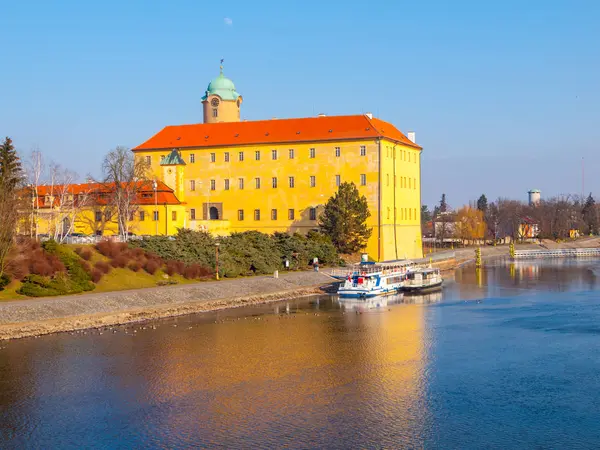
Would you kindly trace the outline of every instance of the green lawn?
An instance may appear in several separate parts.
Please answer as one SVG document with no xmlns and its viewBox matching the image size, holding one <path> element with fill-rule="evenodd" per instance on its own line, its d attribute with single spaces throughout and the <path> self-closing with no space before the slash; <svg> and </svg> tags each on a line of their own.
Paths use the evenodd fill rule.
<svg viewBox="0 0 600 450">
<path fill-rule="evenodd" d="M 21 284 L 19 281 L 12 281 L 4 290 L 0 291 L 0 302 L 7 301 L 30 298 L 25 296 L 15 293 L 20 288 Z"/>
<path fill-rule="evenodd" d="M 165 281 L 170 280 L 175 281 L 179 284 L 195 283 L 200 280 L 188 280 L 178 274 L 171 277 L 166 276 L 163 272 L 159 270 L 153 276 L 142 270 L 135 272 L 125 268 L 113 268 L 110 273 L 104 275 L 97 285 L 93 292 L 107 292 L 123 290 L 156 287 L 160 281 Z"/>
</svg>

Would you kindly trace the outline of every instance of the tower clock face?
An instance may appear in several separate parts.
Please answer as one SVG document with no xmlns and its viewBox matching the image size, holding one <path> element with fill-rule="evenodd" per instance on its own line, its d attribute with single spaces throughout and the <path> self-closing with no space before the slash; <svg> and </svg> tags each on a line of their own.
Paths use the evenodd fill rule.
<svg viewBox="0 0 600 450">
<path fill-rule="evenodd" d="M 211 105 L 214 107 L 217 107 L 219 104 L 219 100 L 217 98 L 213 98 L 211 101 Z"/>
</svg>

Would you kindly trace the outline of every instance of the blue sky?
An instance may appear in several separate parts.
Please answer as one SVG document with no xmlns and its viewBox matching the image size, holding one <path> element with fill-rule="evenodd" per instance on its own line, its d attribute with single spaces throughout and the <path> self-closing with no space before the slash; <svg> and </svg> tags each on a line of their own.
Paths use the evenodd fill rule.
<svg viewBox="0 0 600 450">
<path fill-rule="evenodd" d="M 99 173 L 104 153 L 118 145 L 136 146 L 166 125 L 201 122 L 202 116 L 200 99 L 210 79 L 218 73 L 219 58 L 225 58 L 225 71 L 244 97 L 243 118 L 300 117 L 324 112 L 331 115 L 370 112 L 405 131 L 414 130 L 423 149 L 423 202 L 433 205 L 444 191 L 451 206 L 459 206 L 485 193 L 490 200 L 500 196 L 525 199 L 528 188 L 539 188 L 544 196 L 581 192 L 581 161 L 585 157 L 586 175 L 585 190 L 600 195 L 600 89 L 600 1 L 376 1 L 239 1 L 205 2 L 200 0 L 87 2 L 64 0 L 54 2 L 22 0 L 3 3 L 1 8 L 0 47 L 3 63 L 0 72 L 0 134 L 11 136 L 19 150 L 27 154 L 36 145 L 45 155 L 82 175 Z"/>
</svg>

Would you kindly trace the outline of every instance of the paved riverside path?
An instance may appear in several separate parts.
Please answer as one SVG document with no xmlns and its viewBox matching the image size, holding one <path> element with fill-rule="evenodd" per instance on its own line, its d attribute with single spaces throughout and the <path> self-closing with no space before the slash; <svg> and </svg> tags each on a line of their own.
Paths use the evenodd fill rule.
<svg viewBox="0 0 600 450">
<path fill-rule="evenodd" d="M 0 302 L 0 325 L 15 324 L 26 322 L 36 322 L 75 316 L 117 313 L 147 308 L 174 306 L 193 303 L 199 304 L 222 299 L 231 299 L 245 297 L 259 297 L 263 295 L 290 292 L 290 298 L 294 291 L 325 285 L 333 281 L 328 275 L 318 272 L 291 272 L 280 274 L 277 279 L 272 276 L 261 276 L 169 286 L 101 293 L 88 293 L 75 295 Z"/>
</svg>

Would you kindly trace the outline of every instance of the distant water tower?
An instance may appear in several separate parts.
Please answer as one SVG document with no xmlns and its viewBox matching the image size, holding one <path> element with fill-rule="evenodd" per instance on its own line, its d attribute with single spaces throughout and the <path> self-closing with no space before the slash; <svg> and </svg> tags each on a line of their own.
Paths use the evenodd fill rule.
<svg viewBox="0 0 600 450">
<path fill-rule="evenodd" d="M 535 189 L 528 191 L 529 199 L 529 204 L 530 206 L 534 206 L 539 204 L 541 199 L 541 191 L 536 189 Z"/>
</svg>

